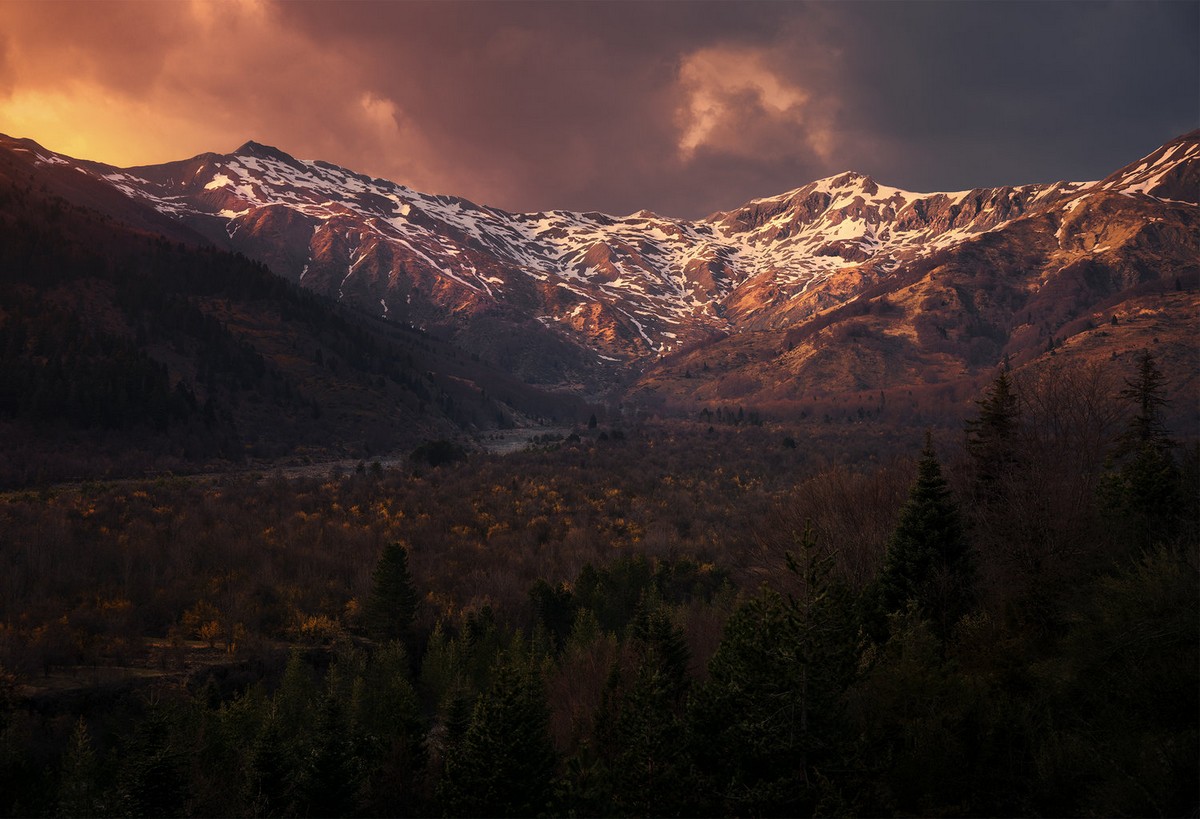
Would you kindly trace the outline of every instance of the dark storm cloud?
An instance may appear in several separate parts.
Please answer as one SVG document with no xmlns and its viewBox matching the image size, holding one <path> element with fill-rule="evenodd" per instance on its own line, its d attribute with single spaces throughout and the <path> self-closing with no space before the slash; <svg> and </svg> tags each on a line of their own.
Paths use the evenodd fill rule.
<svg viewBox="0 0 1200 819">
<path fill-rule="evenodd" d="M 850 5 L 844 11 L 844 31 L 857 31 L 872 46 L 847 63 L 846 87 L 856 96 L 848 110 L 847 127 L 884 135 L 884 152 L 869 170 L 890 176 L 895 184 L 923 189 L 950 189 L 973 185 L 1097 178 L 1153 149 L 1163 141 L 1200 125 L 1200 5 L 1193 3 L 1063 3 Z"/>
<path fill-rule="evenodd" d="M 322 158 L 431 191 L 452 193 L 509 209 L 650 210 L 695 217 L 848 169 L 868 171 L 884 182 L 921 191 L 1103 175 L 1200 123 L 1199 3 L 512 3 L 249 3 L 235 4 L 0 4 L 0 52 L 11 66 L 0 83 L 0 130 L 41 140 L 49 147 L 129 164 L 167 160 L 205 150 L 227 150 L 251 137 L 304 157 Z"/>
<path fill-rule="evenodd" d="M 1200 5 L 1192 3 L 861 3 L 840 5 L 758 4 L 482 4 L 447 5 L 353 6 L 349 20 L 328 6 L 305 4 L 288 8 L 314 32 L 335 30 L 390 65 L 405 64 L 406 82 L 385 83 L 460 172 L 444 171 L 463 190 L 475 186 L 499 204 L 515 208 L 572 207 L 626 212 L 643 207 L 684 215 L 705 213 L 850 168 L 871 172 L 886 181 L 921 191 L 1102 175 L 1199 123 L 1200 65 L 1196 35 Z M 705 144 L 682 156 L 680 107 L 687 104 L 681 74 L 695 54 L 720 49 L 737 56 L 757 55 L 764 71 L 810 96 L 811 116 L 771 116 L 753 97 L 753 83 L 726 96 L 729 107 Z M 823 152 L 810 140 L 810 128 L 826 130 Z"/>
<path fill-rule="evenodd" d="M 826 25 L 827 9 L 780 4 L 483 3 L 448 6 L 444 4 L 353 5 L 345 16 L 335 7 L 306 4 L 286 7 L 289 18 L 311 34 L 335 32 L 341 47 L 359 50 L 382 88 L 426 134 L 435 153 L 425 159 L 452 190 L 512 209 L 560 207 L 628 212 L 646 207 L 672 214 L 696 214 L 731 206 L 782 185 L 792 188 L 825 169 L 794 117 L 763 115 L 752 76 L 742 86 L 714 90 L 722 113 L 694 150 L 681 150 L 681 137 L 688 131 L 688 95 L 702 92 L 683 75 L 707 54 L 716 71 L 734 75 L 762 52 L 760 71 L 778 72 L 766 55 L 786 24 L 805 51 L 789 61 L 814 77 L 826 72 L 817 62 L 829 50 L 803 31 L 820 32 Z"/>
<path fill-rule="evenodd" d="M 768 37 L 787 8 L 775 4 L 739 9 L 731 5 L 631 4 L 479 4 L 447 4 L 355 5 L 345 17 L 335 8 L 304 3 L 286 10 L 310 32 L 335 31 L 344 48 L 361 48 L 379 85 L 422 128 L 435 152 L 427 160 L 456 192 L 514 209 L 571 208 L 629 212 L 646 206 L 690 212 L 705 208 L 679 196 L 679 187 L 695 188 L 678 153 L 679 70 L 682 58 L 699 44 L 732 37 L 754 42 Z M 654 180 L 659 180 L 656 195 L 649 195 Z"/>
</svg>

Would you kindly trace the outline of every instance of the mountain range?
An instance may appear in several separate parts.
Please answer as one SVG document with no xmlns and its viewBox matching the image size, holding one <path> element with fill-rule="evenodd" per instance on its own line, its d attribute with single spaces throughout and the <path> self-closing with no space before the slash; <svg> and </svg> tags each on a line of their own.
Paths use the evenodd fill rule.
<svg viewBox="0 0 1200 819">
<path fill-rule="evenodd" d="M 913 193 L 849 171 L 694 221 L 642 211 L 625 216 L 561 211 L 511 213 L 453 196 L 428 194 L 320 161 L 298 160 L 278 149 L 250 141 L 230 154 L 207 153 L 179 162 L 123 169 L 54 153 L 29 140 L 0 137 L 0 150 L 54 195 L 135 228 L 195 246 L 211 245 L 259 261 L 281 278 L 389 324 L 429 332 L 492 368 L 539 387 L 629 409 L 689 413 L 720 406 L 753 406 L 780 415 L 802 413 L 825 400 L 941 387 L 945 395 L 975 388 L 1003 363 L 1020 369 L 1062 354 L 1088 360 L 1117 359 L 1152 346 L 1188 404 L 1197 393 L 1196 340 L 1200 246 L 1200 135 L 1200 130 L 1177 138 L 1102 180 L 1057 182 L 940 193 Z"/>
</svg>

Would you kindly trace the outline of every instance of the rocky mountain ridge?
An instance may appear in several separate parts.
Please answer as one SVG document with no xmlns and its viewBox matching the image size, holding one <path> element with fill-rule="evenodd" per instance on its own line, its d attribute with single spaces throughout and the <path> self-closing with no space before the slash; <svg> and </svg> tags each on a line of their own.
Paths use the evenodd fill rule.
<svg viewBox="0 0 1200 819">
<path fill-rule="evenodd" d="M 319 161 L 300 161 L 279 150 L 250 141 L 231 154 L 204 154 L 179 162 L 125 169 L 60 156 L 31 143 L 5 139 L 2 144 L 41 165 L 70 167 L 212 241 L 263 262 L 284 278 L 388 320 L 445 330 L 461 345 L 532 381 L 593 393 L 629 371 L 661 372 L 699 346 L 795 345 L 813 336 L 816 325 L 843 324 L 848 305 L 888 312 L 919 351 L 913 366 L 930 366 L 930 350 L 956 344 L 944 369 L 985 367 L 1030 348 L 1016 319 L 1022 307 L 1052 301 L 1062 282 L 1083 276 L 1089 293 L 1043 321 L 1050 339 L 1081 311 L 1149 280 L 1195 277 L 1200 131 L 1173 141 L 1103 180 L 987 188 L 949 193 L 912 193 L 850 171 L 692 222 L 643 211 L 625 216 L 560 211 L 514 214 L 451 196 L 428 194 Z M 933 286 L 939 272 L 963 284 Z M 862 373 L 845 381 L 845 388 L 872 380 Z M 956 311 L 923 330 L 944 307 Z"/>
</svg>

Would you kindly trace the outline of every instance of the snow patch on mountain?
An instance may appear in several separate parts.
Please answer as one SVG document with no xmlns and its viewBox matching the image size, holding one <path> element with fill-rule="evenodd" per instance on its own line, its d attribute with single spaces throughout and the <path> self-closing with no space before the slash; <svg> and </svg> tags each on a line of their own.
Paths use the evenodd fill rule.
<svg viewBox="0 0 1200 819">
<path fill-rule="evenodd" d="M 207 154 L 182 163 L 125 170 L 84 163 L 78 167 L 176 219 L 214 222 L 209 234 L 224 233 L 235 247 L 279 246 L 285 255 L 309 254 L 295 262 L 295 273 L 305 283 L 330 280 L 339 298 L 353 297 L 391 317 L 404 311 L 391 295 L 400 288 L 405 306 L 413 304 L 409 281 L 417 275 L 435 283 L 436 296 L 449 305 L 455 298 L 502 305 L 510 298 L 537 299 L 538 320 L 576 335 L 587 304 L 627 320 L 632 330 L 621 356 L 657 355 L 732 324 L 727 308 L 736 300 L 741 318 L 806 298 L 841 275 L 880 276 L 904 263 L 974 239 L 1031 214 L 1059 206 L 1067 216 L 1090 196 L 1106 192 L 1148 197 L 1200 156 L 1200 140 L 1191 134 L 1098 183 L 1068 182 L 921 194 L 881 184 L 868 176 L 848 171 L 696 221 L 675 219 L 643 210 L 626 216 L 561 211 L 510 213 L 451 196 L 428 194 L 320 161 L 297 160 L 280 151 L 251 142 L 229 155 Z M 312 229 L 306 245 L 282 247 L 288 227 L 264 228 L 265 216 L 290 212 Z M 73 164 L 52 152 L 34 153 L 40 164 Z"/>
</svg>

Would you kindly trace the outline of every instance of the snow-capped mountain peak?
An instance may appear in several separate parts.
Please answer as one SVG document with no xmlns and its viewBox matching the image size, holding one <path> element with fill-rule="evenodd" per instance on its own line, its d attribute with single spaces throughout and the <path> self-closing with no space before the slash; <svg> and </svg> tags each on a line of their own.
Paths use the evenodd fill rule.
<svg viewBox="0 0 1200 819">
<path fill-rule="evenodd" d="M 1194 205 L 1200 202 L 1200 152 L 1200 129 L 1166 143 L 1137 162 L 1118 171 L 1096 184 L 1096 189 L 1124 193 L 1130 195 L 1141 194 L 1165 201 L 1181 202 Z"/>
<path fill-rule="evenodd" d="M 318 160 L 299 160 L 277 148 L 250 140 L 230 154 L 204 154 L 179 162 L 124 169 L 72 160 L 35 147 L 40 163 L 68 163 L 222 244 L 266 262 L 279 274 L 362 309 L 418 325 L 443 324 L 462 316 L 515 312 L 589 348 L 604 359 L 631 360 L 660 356 L 712 333 L 778 327 L 835 306 L 904 265 L 972 241 L 1027 217 L 1096 196 L 1117 193 L 1195 203 L 1200 138 L 1193 132 L 1098 183 L 1067 182 L 920 194 L 883 184 L 867 175 L 848 170 L 696 221 L 666 217 L 644 210 L 625 216 L 562 211 L 510 213 L 451 196 L 429 194 Z"/>
</svg>

